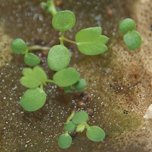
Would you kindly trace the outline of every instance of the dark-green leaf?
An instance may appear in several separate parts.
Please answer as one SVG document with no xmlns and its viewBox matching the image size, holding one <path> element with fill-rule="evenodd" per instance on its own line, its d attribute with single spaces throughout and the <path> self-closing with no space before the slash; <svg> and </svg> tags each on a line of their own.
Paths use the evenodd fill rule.
<svg viewBox="0 0 152 152">
<path fill-rule="evenodd" d="M 72 121 L 76 124 L 81 124 L 87 122 L 89 118 L 88 115 L 88 113 L 84 111 L 78 111 L 80 112 L 76 112 L 72 119 Z"/>
<path fill-rule="evenodd" d="M 137 31 L 133 30 L 134 31 L 131 31 L 124 35 L 124 41 L 127 46 L 130 50 L 134 50 L 140 47 L 142 42 L 141 36 L 140 35 Z"/>
<path fill-rule="evenodd" d="M 105 138 L 105 134 L 104 130 L 97 126 L 92 126 L 88 128 L 87 127 L 87 131 L 86 134 L 88 138 L 92 141 L 96 142 L 100 142 L 104 140 Z"/>
<path fill-rule="evenodd" d="M 27 53 L 26 55 L 25 53 L 24 60 L 25 64 L 29 66 L 35 66 L 39 64 L 40 62 L 40 58 L 36 55 L 32 53 Z"/>
<path fill-rule="evenodd" d="M 58 140 L 58 144 L 60 148 L 65 149 L 69 148 L 70 147 L 72 143 L 72 139 L 70 135 L 68 134 L 63 134 L 59 136 Z"/>
<path fill-rule="evenodd" d="M 76 41 L 78 48 L 80 51 L 82 53 L 86 55 L 98 55 L 103 53 L 108 49 L 106 45 L 105 45 L 107 42 L 109 38 L 103 35 L 101 35 L 102 30 L 101 27 L 91 27 L 93 28 L 88 28 L 80 30 L 76 35 Z"/>
<path fill-rule="evenodd" d="M 75 25 L 76 19 L 74 13 L 68 10 L 64 10 L 66 11 L 60 11 L 56 13 L 53 17 L 52 24 L 55 29 L 62 32 L 69 30 Z"/>
<path fill-rule="evenodd" d="M 52 70 L 57 71 L 61 70 L 68 66 L 70 62 L 71 57 L 71 53 L 70 52 L 65 46 L 61 45 L 57 45 L 55 46 L 54 46 L 50 49 L 47 60 L 49 68 Z"/>
<path fill-rule="evenodd" d="M 136 29 L 136 24 L 134 20 L 130 18 L 125 18 L 127 19 L 122 20 L 119 25 L 119 29 L 121 33 L 126 34 L 128 32 Z"/>
<path fill-rule="evenodd" d="M 37 66 L 37 67 L 32 68 L 34 69 L 28 68 L 23 69 L 23 76 L 20 81 L 22 85 L 28 88 L 35 88 L 41 85 L 44 85 L 47 80 L 47 76 L 45 72 L 41 67 Z"/>
<path fill-rule="evenodd" d="M 67 68 L 57 72 L 53 77 L 53 79 L 54 83 L 60 87 L 66 87 L 70 86 L 74 84 L 80 79 L 80 74 L 75 70 L 77 69 L 73 68 L 69 67 L 71 68 Z"/>
<path fill-rule="evenodd" d="M 25 92 L 20 101 L 20 104 L 24 109 L 25 110 L 30 112 L 35 111 L 41 108 L 42 108 L 45 103 L 46 99 L 46 94 L 42 89 L 38 88 L 34 89 L 30 89 Z"/>
<path fill-rule="evenodd" d="M 28 47 L 24 41 L 22 39 L 18 38 L 14 40 L 13 41 L 11 47 L 12 48 L 12 52 L 16 54 L 25 54 L 28 49 Z"/>
</svg>

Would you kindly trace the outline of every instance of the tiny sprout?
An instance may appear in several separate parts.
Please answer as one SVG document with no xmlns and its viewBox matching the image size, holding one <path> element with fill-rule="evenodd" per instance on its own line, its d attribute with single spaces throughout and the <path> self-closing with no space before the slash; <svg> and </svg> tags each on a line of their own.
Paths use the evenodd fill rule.
<svg viewBox="0 0 152 152">
<path fill-rule="evenodd" d="M 80 79 L 75 85 L 75 89 L 79 92 L 84 91 L 86 89 L 87 85 L 87 83 L 85 79 Z"/>
<path fill-rule="evenodd" d="M 68 142 L 68 144 L 64 144 L 62 143 L 61 145 L 61 140 L 63 143 L 65 136 L 68 136 L 67 139 L 67 141 L 72 138 L 69 138 L 69 133 L 71 134 L 75 132 L 80 133 L 84 132 L 86 129 L 86 135 L 90 140 L 95 142 L 99 142 L 103 141 L 105 137 L 105 133 L 104 130 L 97 126 L 89 126 L 87 122 L 89 119 L 87 112 L 83 111 L 80 111 L 76 112 L 72 112 L 72 114 L 68 117 L 66 122 L 64 126 L 64 128 L 65 134 L 60 135 L 58 141 L 59 147 L 63 149 L 69 148 L 70 144 L 71 146 L 72 141 Z M 60 139 L 63 138 L 63 140 Z M 67 145 L 69 146 L 66 146 Z"/>
<path fill-rule="evenodd" d="M 60 135 L 58 139 L 58 144 L 60 148 L 65 149 L 69 148 L 71 146 L 72 142 L 72 138 L 69 134 L 65 133 L 65 134 Z"/>
<path fill-rule="evenodd" d="M 86 134 L 89 140 L 90 139 L 92 141 L 96 142 L 100 142 L 104 140 L 105 136 L 105 134 L 104 130 L 97 126 L 90 126 L 92 127 L 88 127 L 87 130 Z"/>
<path fill-rule="evenodd" d="M 18 38 L 16 39 L 12 42 L 11 48 L 12 46 L 12 52 L 16 54 L 25 54 L 27 52 L 28 48 L 26 44 L 22 39 Z"/>
<path fill-rule="evenodd" d="M 23 110 L 30 111 L 28 112 L 36 111 L 43 107 L 45 103 L 46 99 L 46 94 L 42 89 L 38 88 L 34 89 L 29 89 L 25 92 L 20 101 L 20 105 L 25 109 Z"/>
<path fill-rule="evenodd" d="M 121 33 L 126 34 L 128 32 L 136 29 L 136 24 L 134 20 L 130 18 L 125 18 L 127 19 L 122 20 L 119 25 L 119 29 Z"/>
</svg>

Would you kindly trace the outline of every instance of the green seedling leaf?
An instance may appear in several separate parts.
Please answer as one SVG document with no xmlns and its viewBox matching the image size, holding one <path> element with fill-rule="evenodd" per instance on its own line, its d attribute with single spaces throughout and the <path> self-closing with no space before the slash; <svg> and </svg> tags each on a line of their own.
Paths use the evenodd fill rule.
<svg viewBox="0 0 152 152">
<path fill-rule="evenodd" d="M 119 25 L 119 29 L 122 34 L 126 34 L 128 32 L 136 29 L 136 24 L 134 20 L 130 18 L 125 18 L 127 19 L 122 20 Z"/>
<path fill-rule="evenodd" d="M 85 79 L 80 79 L 75 85 L 75 87 L 76 91 L 80 92 L 85 90 L 86 86 L 87 88 L 87 83 Z"/>
<path fill-rule="evenodd" d="M 14 40 L 11 45 L 12 51 L 13 53 L 18 54 L 25 54 L 27 52 L 28 48 L 26 44 L 22 39 L 18 38 Z"/>
<path fill-rule="evenodd" d="M 40 58 L 36 55 L 32 53 L 27 53 L 26 55 L 25 53 L 24 60 L 25 64 L 29 66 L 35 66 L 39 64 L 40 64 Z"/>
<path fill-rule="evenodd" d="M 76 125 L 71 121 L 67 123 L 65 123 L 64 127 L 64 131 L 66 131 L 70 133 L 74 131 L 76 127 Z"/>
<path fill-rule="evenodd" d="M 50 50 L 48 54 L 48 58 L 47 59 L 48 65 L 51 70 L 57 71 L 61 70 L 65 68 L 69 65 L 71 57 L 71 53 L 70 52 L 65 46 L 61 45 L 55 45 L 57 46 L 53 46 Z"/>
<path fill-rule="evenodd" d="M 72 143 L 72 139 L 70 135 L 68 134 L 63 134 L 59 136 L 58 140 L 58 144 L 61 149 L 66 149 L 70 147 Z"/>
<path fill-rule="evenodd" d="M 22 85 L 28 88 L 36 88 L 41 85 L 44 85 L 45 84 L 47 80 L 47 76 L 43 69 L 41 67 L 37 66 L 37 67 L 32 68 L 34 69 L 27 68 L 23 69 L 23 76 L 20 81 Z"/>
<path fill-rule="evenodd" d="M 76 124 L 81 124 L 87 122 L 89 120 L 88 113 L 84 111 L 79 111 L 78 113 L 77 111 L 73 117 L 72 121 Z"/>
<path fill-rule="evenodd" d="M 60 11 L 56 13 L 53 17 L 52 24 L 55 29 L 62 32 L 69 30 L 75 25 L 76 21 L 76 19 L 74 13 L 68 10 L 64 10 L 66 11 Z"/>
<path fill-rule="evenodd" d="M 107 43 L 108 39 L 109 38 L 103 35 L 101 35 L 101 33 L 102 29 L 99 27 L 91 27 L 93 28 L 88 28 L 80 30 L 76 35 L 76 41 L 78 48 L 80 51 L 82 53 L 86 55 L 98 55 L 103 53 L 108 49 L 106 45 L 105 44 Z"/>
<path fill-rule="evenodd" d="M 43 107 L 45 103 L 46 99 L 46 94 L 42 89 L 38 88 L 34 89 L 30 89 L 25 92 L 20 101 L 20 105 L 22 106 L 24 110 L 29 111 L 29 112 L 36 111 Z"/>
<path fill-rule="evenodd" d="M 134 31 L 131 31 L 124 35 L 124 41 L 127 46 L 130 50 L 134 50 L 140 47 L 142 42 L 141 36 L 140 35 L 137 31 L 133 30 Z"/>
<path fill-rule="evenodd" d="M 89 140 L 90 139 L 92 141 L 96 142 L 100 142 L 104 140 L 105 138 L 105 134 L 104 130 L 97 126 L 92 126 L 88 128 L 87 127 L 87 131 L 86 134 Z"/>
<path fill-rule="evenodd" d="M 69 67 L 71 68 L 67 68 L 57 72 L 53 77 L 53 79 L 54 83 L 60 87 L 66 87 L 70 86 L 74 84 L 80 79 L 80 74 L 75 70 L 77 69 L 73 68 Z"/>
<path fill-rule="evenodd" d="M 86 126 L 84 125 L 86 124 L 79 124 L 76 129 L 76 132 L 83 132 L 84 131 Z"/>
</svg>

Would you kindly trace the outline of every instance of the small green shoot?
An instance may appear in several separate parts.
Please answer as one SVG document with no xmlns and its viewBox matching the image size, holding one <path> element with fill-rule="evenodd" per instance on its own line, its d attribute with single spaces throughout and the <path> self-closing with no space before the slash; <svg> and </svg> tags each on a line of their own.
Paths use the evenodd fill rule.
<svg viewBox="0 0 152 152">
<path fill-rule="evenodd" d="M 46 99 L 46 94 L 43 90 L 39 88 L 34 88 L 36 89 L 29 89 L 25 92 L 20 101 L 20 105 L 24 108 L 24 110 L 31 112 L 36 111 L 43 107 L 45 103 Z"/>
<path fill-rule="evenodd" d="M 123 39 L 126 45 L 130 51 L 133 51 L 137 49 L 141 46 L 142 40 L 139 32 L 136 31 L 136 24 L 134 20 L 129 18 L 122 20 L 119 25 L 119 29 L 120 31 L 123 35 Z"/>
<path fill-rule="evenodd" d="M 65 149 L 69 148 L 72 143 L 72 141 L 71 139 L 69 143 L 68 141 L 72 138 L 69 137 L 70 135 L 71 134 L 75 132 L 80 133 L 84 132 L 86 129 L 86 135 L 88 139 L 94 142 L 100 142 L 104 140 L 105 138 L 105 133 L 103 129 L 97 126 L 89 126 L 89 124 L 87 122 L 89 119 L 88 113 L 84 111 L 80 111 L 76 112 L 72 112 L 72 113 L 67 119 L 66 123 L 64 125 L 64 131 L 65 133 L 59 136 L 58 140 L 58 144 L 61 149 Z M 67 138 L 67 142 L 63 144 L 60 143 L 62 142 L 60 141 L 65 142 L 66 139 L 65 139 L 65 135 L 68 136 Z M 62 141 L 61 138 L 62 137 L 64 138 Z"/>
<path fill-rule="evenodd" d="M 70 52 L 65 46 L 61 45 L 56 45 L 52 47 L 49 52 L 48 57 L 47 59 L 49 68 L 54 71 L 59 71 L 65 68 L 69 65 L 71 57 L 71 53 Z"/>
<path fill-rule="evenodd" d="M 73 28 L 76 22 L 76 20 L 75 16 L 73 12 L 68 10 L 64 10 L 66 11 L 60 11 L 56 13 L 53 17 L 52 24 L 54 28 L 55 29 L 61 32 L 64 32 Z"/>
</svg>

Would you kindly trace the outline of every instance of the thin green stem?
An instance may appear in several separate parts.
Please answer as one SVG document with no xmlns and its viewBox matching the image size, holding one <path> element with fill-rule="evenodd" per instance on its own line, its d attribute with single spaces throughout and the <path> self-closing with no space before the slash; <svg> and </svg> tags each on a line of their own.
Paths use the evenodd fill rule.
<svg viewBox="0 0 152 152">
<path fill-rule="evenodd" d="M 64 45 L 64 32 L 62 32 L 60 38 L 59 36 L 60 44 L 63 45 Z"/>
<path fill-rule="evenodd" d="M 57 12 L 54 1 L 55 0 L 51 0 L 51 14 L 54 16 Z"/>
<path fill-rule="evenodd" d="M 70 43 L 75 44 L 76 44 L 76 42 L 65 37 L 63 37 L 63 40 Z"/>
<path fill-rule="evenodd" d="M 47 83 L 54 83 L 54 81 L 50 79 L 46 80 Z"/>
<path fill-rule="evenodd" d="M 71 122 L 71 120 L 75 114 L 75 111 L 72 111 L 72 113 L 70 115 L 67 119 L 66 123 L 68 123 L 70 120 Z"/>
<path fill-rule="evenodd" d="M 29 51 L 36 51 L 40 50 L 45 51 L 49 51 L 50 47 L 47 47 L 38 45 L 34 45 L 29 47 Z"/>
</svg>

